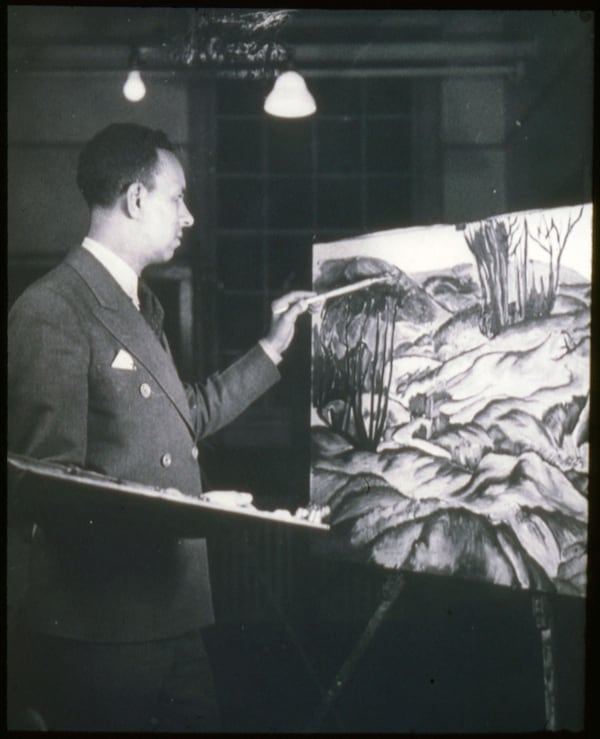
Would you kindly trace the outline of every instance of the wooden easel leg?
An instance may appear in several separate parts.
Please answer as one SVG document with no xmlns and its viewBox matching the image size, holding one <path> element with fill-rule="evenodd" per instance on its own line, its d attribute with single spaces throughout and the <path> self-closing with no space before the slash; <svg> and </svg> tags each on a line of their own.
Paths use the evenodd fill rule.
<svg viewBox="0 0 600 739">
<path fill-rule="evenodd" d="M 533 612 L 536 626 L 540 634 L 542 653 L 546 726 L 546 730 L 557 731 L 556 706 L 556 695 L 555 672 L 552 644 L 551 612 L 549 599 L 546 594 L 534 593 L 532 597 Z"/>
<path fill-rule="evenodd" d="M 394 573 L 388 577 L 383 586 L 383 596 L 381 601 L 352 651 L 339 670 L 306 731 L 310 733 L 318 730 L 329 710 L 333 710 L 335 701 L 355 669 L 358 662 L 370 644 L 390 609 L 396 600 L 404 586 L 405 582 L 404 576 L 399 573 Z"/>
</svg>

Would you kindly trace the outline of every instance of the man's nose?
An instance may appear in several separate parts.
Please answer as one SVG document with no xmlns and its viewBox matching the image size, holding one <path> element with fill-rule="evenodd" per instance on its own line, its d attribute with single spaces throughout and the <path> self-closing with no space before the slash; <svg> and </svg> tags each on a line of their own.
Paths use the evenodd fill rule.
<svg viewBox="0 0 600 739">
<path fill-rule="evenodd" d="M 183 228 L 188 228 L 192 226 L 194 222 L 194 218 L 188 208 L 184 202 L 182 212 L 180 216 L 180 221 Z"/>
</svg>

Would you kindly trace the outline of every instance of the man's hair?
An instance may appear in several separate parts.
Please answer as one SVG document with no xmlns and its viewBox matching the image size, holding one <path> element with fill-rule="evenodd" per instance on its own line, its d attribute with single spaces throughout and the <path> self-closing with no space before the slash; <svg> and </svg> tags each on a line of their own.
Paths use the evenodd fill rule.
<svg viewBox="0 0 600 739">
<path fill-rule="evenodd" d="M 164 132 L 136 124 L 124 123 L 116 123 L 108 126 L 95 135 L 86 145 L 80 153 L 77 172 L 77 184 L 89 207 L 99 206 L 106 207 L 112 206 L 119 196 L 123 194 L 132 183 L 139 182 L 151 190 L 154 185 L 154 177 L 158 162 L 157 148 L 174 152 L 174 147 Z"/>
</svg>

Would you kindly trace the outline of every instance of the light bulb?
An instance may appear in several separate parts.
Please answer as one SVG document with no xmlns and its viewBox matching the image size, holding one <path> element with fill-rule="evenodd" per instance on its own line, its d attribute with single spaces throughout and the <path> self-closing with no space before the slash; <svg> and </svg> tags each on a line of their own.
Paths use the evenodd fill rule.
<svg viewBox="0 0 600 739">
<path fill-rule="evenodd" d="M 131 70 L 125 83 L 123 89 L 124 96 L 131 102 L 138 102 L 145 96 L 146 88 L 139 71 L 137 70 Z"/>
<path fill-rule="evenodd" d="M 302 76 L 294 71 L 288 71 L 281 74 L 276 80 L 273 88 L 265 100 L 264 107 L 265 112 L 277 117 L 294 118 L 304 117 L 313 114 L 316 110 L 315 100 L 310 93 Z"/>
</svg>

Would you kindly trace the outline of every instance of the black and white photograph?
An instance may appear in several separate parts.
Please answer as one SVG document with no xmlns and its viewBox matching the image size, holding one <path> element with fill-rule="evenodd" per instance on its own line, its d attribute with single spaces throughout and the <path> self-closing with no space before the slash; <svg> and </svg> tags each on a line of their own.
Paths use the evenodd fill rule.
<svg viewBox="0 0 600 739">
<path fill-rule="evenodd" d="M 7 6 L 7 731 L 18 732 L 471 734 L 591 731 L 595 715 L 590 693 L 591 604 L 594 591 L 594 500 L 592 319 L 597 223 L 594 200 L 595 14 L 592 10 L 271 8 L 12 4 Z"/>
</svg>

